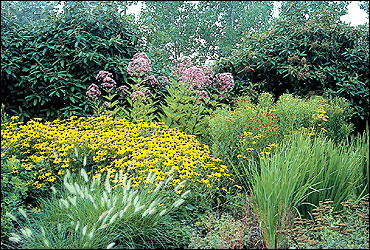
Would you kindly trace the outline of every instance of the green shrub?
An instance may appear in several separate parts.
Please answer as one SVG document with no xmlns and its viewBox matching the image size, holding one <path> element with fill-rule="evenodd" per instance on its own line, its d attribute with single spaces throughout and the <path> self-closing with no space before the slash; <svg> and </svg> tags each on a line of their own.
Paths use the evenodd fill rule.
<svg viewBox="0 0 370 250">
<path fill-rule="evenodd" d="M 212 109 L 207 105 L 216 105 L 214 101 L 200 100 L 195 97 L 195 90 L 191 88 L 187 85 L 183 83 L 179 83 L 175 81 L 172 81 L 172 84 L 167 87 L 168 94 L 164 94 L 164 104 L 161 104 L 160 120 L 165 123 L 168 127 L 172 128 L 176 128 L 188 134 L 191 134 L 199 136 L 203 134 L 206 129 L 207 125 L 206 117 L 211 113 Z"/>
<path fill-rule="evenodd" d="M 22 24 L 12 24 L 12 15 L 4 9 L 1 13 L 1 30 L 2 34 L 1 47 L 1 83 L 1 95 L 7 112 L 11 115 L 19 115 L 21 120 L 39 117 L 49 120 L 68 117 L 74 115 L 85 115 L 90 112 L 88 102 L 85 95 L 88 86 L 95 81 L 95 75 L 102 69 L 113 72 L 118 83 L 124 85 L 129 82 L 126 70 L 129 60 L 136 51 L 136 40 L 133 30 L 128 23 L 128 19 L 122 16 L 118 10 L 119 4 L 111 4 L 104 2 L 98 3 L 92 9 L 87 2 L 70 2 L 64 5 L 62 14 L 50 10 L 44 17 L 37 22 Z"/>
<path fill-rule="evenodd" d="M 334 12 L 324 11 L 308 18 L 304 15 L 309 11 L 304 8 L 293 10 L 278 20 L 266 33 L 253 33 L 245 37 L 244 42 L 232 56 L 220 59 L 216 63 L 214 68 L 215 72 L 231 72 L 235 80 L 234 96 L 251 95 L 255 101 L 261 92 L 270 92 L 276 97 L 280 96 L 285 93 L 289 93 L 304 97 L 312 95 L 320 95 L 330 100 L 337 96 L 346 98 L 350 102 L 353 109 L 353 116 L 352 121 L 359 130 L 363 129 L 366 121 L 369 116 L 369 91 L 368 87 L 369 81 L 369 70 L 368 23 L 361 28 L 356 28 L 333 18 Z"/>
<path fill-rule="evenodd" d="M 250 102 L 249 98 L 245 97 L 236 100 L 235 108 L 232 110 L 226 107 L 216 110 L 209 122 L 208 138 L 211 144 L 210 149 L 214 155 L 224 160 L 229 159 L 234 162 L 238 158 L 245 158 L 253 156 L 258 156 L 269 150 L 275 146 L 271 145 L 270 149 L 266 149 L 267 146 L 276 142 L 279 135 L 277 120 L 274 114 L 269 113 L 266 109 L 257 106 Z"/>
<path fill-rule="evenodd" d="M 146 183 L 154 190 L 150 192 L 145 188 L 131 188 L 131 182 L 123 172 L 115 173 L 115 187 L 111 185 L 109 170 L 104 180 L 100 174 L 94 179 L 89 178 L 87 172 L 82 168 L 79 176 L 74 177 L 68 172 L 64 179 L 64 187 L 60 190 L 53 188 L 53 199 L 44 200 L 44 207 L 39 213 L 29 214 L 22 209 L 18 211 L 25 217 L 16 219 L 13 215 L 8 213 L 8 217 L 15 219 L 20 224 L 20 230 L 11 234 L 10 241 L 18 242 L 22 248 L 74 248 L 78 249 L 85 248 L 106 248 L 113 245 L 123 248 L 140 248 L 163 247 L 167 244 L 173 243 L 175 248 L 177 243 L 168 240 L 174 238 L 170 233 L 171 223 L 173 214 L 184 201 L 186 193 L 176 200 L 171 199 L 171 194 L 163 191 L 166 187 L 171 177 L 165 179 L 157 187 L 154 181 L 157 176 L 153 173 L 147 177 Z"/>
<path fill-rule="evenodd" d="M 188 246 L 189 249 L 241 249 L 247 245 L 248 238 L 249 232 L 247 227 L 249 218 L 245 216 L 239 216 L 242 218 L 235 218 L 227 213 L 223 213 L 219 216 L 213 212 L 208 212 L 202 217 L 198 219 L 194 226 L 191 230 L 191 236 L 190 243 Z"/>
<path fill-rule="evenodd" d="M 278 119 L 281 130 L 284 135 L 289 134 L 293 131 L 305 128 L 311 130 L 311 133 L 321 133 L 337 142 L 347 137 L 353 130 L 353 124 L 349 122 L 352 115 L 350 111 L 350 104 L 346 99 L 339 97 L 335 97 L 332 101 L 319 96 L 313 96 L 307 99 L 303 99 L 290 94 L 282 94 L 272 107 L 275 110 L 271 113 L 275 114 Z"/>
<path fill-rule="evenodd" d="M 283 94 L 275 104 L 271 94 L 267 93 L 263 93 L 259 96 L 257 104 L 253 104 L 250 97 L 241 97 L 236 99 L 232 108 L 226 107 L 216 109 L 216 110 L 208 120 L 208 127 L 207 132 L 204 137 L 204 141 L 210 145 L 211 152 L 216 156 L 222 159 L 228 164 L 232 166 L 233 172 L 237 177 L 245 174 L 243 169 L 238 166 L 246 159 L 250 160 L 256 157 L 263 157 L 270 154 L 274 151 L 278 143 L 285 137 L 299 130 L 303 130 L 307 134 L 318 136 L 325 136 L 338 142 L 349 135 L 352 131 L 353 125 L 347 121 L 350 119 L 349 107 L 349 103 L 343 98 L 338 97 L 330 101 L 318 96 L 313 96 L 309 99 L 304 99 L 288 94 Z"/>
</svg>

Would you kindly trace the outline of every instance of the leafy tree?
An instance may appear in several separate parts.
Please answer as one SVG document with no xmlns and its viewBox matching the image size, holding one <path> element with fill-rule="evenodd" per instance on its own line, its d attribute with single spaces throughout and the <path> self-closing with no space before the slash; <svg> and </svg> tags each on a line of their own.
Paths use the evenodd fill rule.
<svg viewBox="0 0 370 250">
<path fill-rule="evenodd" d="M 119 85 L 129 84 L 126 68 L 129 61 L 136 52 L 136 31 L 131 28 L 129 19 L 123 18 L 119 11 L 126 8 L 128 3 L 100 2 L 66 2 L 61 13 L 50 11 L 41 19 L 27 23 L 13 22 L 16 18 L 3 7 L 1 22 L 2 35 L 1 40 L 1 96 L 7 113 L 19 115 L 22 120 L 32 117 L 40 117 L 48 119 L 62 118 L 74 115 L 84 115 L 90 112 L 85 93 L 90 84 L 96 82 L 95 77 L 100 70 L 107 70 L 113 73 Z"/>
<path fill-rule="evenodd" d="M 340 20 L 340 17 L 348 13 L 348 6 L 351 1 L 282 1 L 282 3 L 279 16 L 283 17 L 288 17 L 293 14 L 300 13 L 300 10 L 304 10 L 301 13 L 311 19 L 321 15 L 323 11 L 330 11 L 332 16 L 336 21 Z"/>
<path fill-rule="evenodd" d="M 267 28 L 271 19 L 273 7 L 273 2 L 269 1 L 260 2 L 256 1 L 252 2 L 248 1 L 199 1 L 198 3 L 183 1 L 150 1 L 145 2 L 140 16 L 142 25 L 145 30 L 145 45 L 153 56 L 163 68 L 172 60 L 177 58 L 181 55 L 191 56 L 194 62 L 201 64 L 208 59 L 216 59 L 223 55 L 230 55 L 231 49 L 236 47 L 241 41 L 243 35 L 249 32 L 256 32 L 262 31 Z"/>
<path fill-rule="evenodd" d="M 1 1 L 2 10 L 5 11 L 9 16 L 9 14 L 13 16 L 13 21 L 19 23 L 23 24 L 38 21 L 45 17 L 50 11 L 54 11 L 54 9 L 58 3 L 57 1 Z"/>
<path fill-rule="evenodd" d="M 144 3 L 140 16 L 141 18 L 141 26 L 145 31 L 143 34 L 143 46 L 147 47 L 154 59 L 154 63 L 158 64 L 160 69 L 167 66 L 173 60 L 179 57 L 183 53 L 193 54 L 200 45 L 195 36 L 196 25 L 194 13 L 194 3 L 182 1 L 148 1 Z"/>
<path fill-rule="evenodd" d="M 198 4 L 198 12 L 199 20 L 203 20 L 199 24 L 199 32 L 198 30 L 199 39 L 206 41 L 205 46 L 213 45 L 214 50 L 209 50 L 201 56 L 207 58 L 216 59 L 220 56 L 226 56 L 231 55 L 232 49 L 241 44 L 241 40 L 244 35 L 249 33 L 265 31 L 269 26 L 272 20 L 273 2 L 271 1 L 200 1 Z"/>
</svg>

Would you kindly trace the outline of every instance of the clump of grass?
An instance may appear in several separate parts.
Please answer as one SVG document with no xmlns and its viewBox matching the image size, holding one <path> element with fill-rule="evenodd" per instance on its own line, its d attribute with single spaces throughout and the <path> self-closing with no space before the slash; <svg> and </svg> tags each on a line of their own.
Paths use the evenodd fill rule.
<svg viewBox="0 0 370 250">
<path fill-rule="evenodd" d="M 68 170 L 64 178 L 64 187 L 60 190 L 53 188 L 53 199 L 43 201 L 44 205 L 40 212 L 31 214 L 22 209 L 18 209 L 23 218 L 16 219 L 12 214 L 6 214 L 12 219 L 19 223 L 20 229 L 17 233 L 11 234 L 9 240 L 16 242 L 23 248 L 74 248 L 78 249 L 87 248 L 109 248 L 114 246 L 126 248 L 164 247 L 166 240 L 170 242 L 171 235 L 165 234 L 172 219 L 171 214 L 185 202 L 185 197 L 189 192 L 184 193 L 178 200 L 172 200 L 169 192 L 161 192 L 163 187 L 167 185 L 170 179 L 171 175 L 156 186 L 155 181 L 156 175 L 152 172 L 145 181 L 152 191 L 148 193 L 148 189 L 137 187 L 131 187 L 131 182 L 123 172 L 116 173 L 114 179 L 121 183 L 122 187 L 112 189 L 110 181 L 111 175 L 109 170 L 104 181 L 101 175 L 91 180 L 83 167 L 78 178 L 74 178 Z"/>
<path fill-rule="evenodd" d="M 297 133 L 288 137 L 285 142 L 279 145 L 277 151 L 273 153 L 271 157 L 267 157 L 258 161 L 250 161 L 250 163 L 245 165 L 246 178 L 250 184 L 250 188 L 253 192 L 253 196 L 255 207 L 259 212 L 262 223 L 263 232 L 268 248 L 276 248 L 284 242 L 284 237 L 275 233 L 283 227 L 280 218 L 284 217 L 288 208 L 307 217 L 313 207 L 318 205 L 319 201 L 329 198 L 335 201 L 333 205 L 337 211 L 339 203 L 349 199 L 351 196 L 358 197 L 363 191 L 362 175 L 363 161 L 360 156 L 359 147 L 355 147 L 354 144 L 342 144 L 338 146 L 331 140 L 323 137 L 312 137 Z"/>
</svg>

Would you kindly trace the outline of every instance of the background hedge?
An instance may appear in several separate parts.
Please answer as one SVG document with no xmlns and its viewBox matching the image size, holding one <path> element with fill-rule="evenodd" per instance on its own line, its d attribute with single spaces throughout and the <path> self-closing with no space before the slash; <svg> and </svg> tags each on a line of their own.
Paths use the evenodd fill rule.
<svg viewBox="0 0 370 250">
<path fill-rule="evenodd" d="M 85 2 L 67 2 L 62 14 L 45 9 L 43 18 L 29 22 L 19 22 L 17 17 L 8 6 L 2 4 L 1 35 L 1 102 L 5 104 L 5 111 L 10 114 L 19 115 L 21 120 L 37 117 L 48 119 L 65 118 L 75 114 L 83 115 L 89 112 L 89 107 L 85 95 L 87 89 L 90 84 L 95 82 L 95 77 L 100 70 L 110 70 L 119 86 L 128 83 L 126 68 L 129 61 L 137 51 L 137 40 L 134 29 L 130 27 L 125 16 L 121 17 L 118 8 L 125 3 L 112 5 L 108 2 L 89 3 Z"/>
</svg>

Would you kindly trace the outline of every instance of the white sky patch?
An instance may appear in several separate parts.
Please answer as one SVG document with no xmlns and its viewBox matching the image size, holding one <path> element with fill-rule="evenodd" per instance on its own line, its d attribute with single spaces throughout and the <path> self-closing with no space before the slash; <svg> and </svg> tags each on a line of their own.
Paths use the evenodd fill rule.
<svg viewBox="0 0 370 250">
<path fill-rule="evenodd" d="M 138 1 L 138 3 L 134 5 L 129 6 L 127 10 L 127 14 L 133 13 L 131 14 L 139 15 L 142 5 L 142 1 Z"/>
<path fill-rule="evenodd" d="M 352 1 L 348 6 L 348 14 L 343 16 L 340 18 L 342 22 L 348 23 L 352 26 L 355 26 L 369 22 L 369 17 L 363 9 L 360 9 L 360 8 L 357 1 Z"/>
<path fill-rule="evenodd" d="M 364 10 L 360 9 L 358 1 L 351 1 L 349 5 L 348 6 L 348 14 L 341 17 L 341 21 L 348 23 L 353 26 L 357 26 L 358 25 L 363 24 L 369 21 L 369 17 L 367 15 Z M 142 4 L 143 1 L 138 1 L 138 4 L 134 5 L 132 5 L 128 8 L 127 13 L 132 13 L 136 15 L 138 15 L 140 12 Z M 275 1 L 274 4 L 273 17 L 278 17 L 279 13 L 279 9 L 281 5 L 281 1 Z"/>
</svg>

